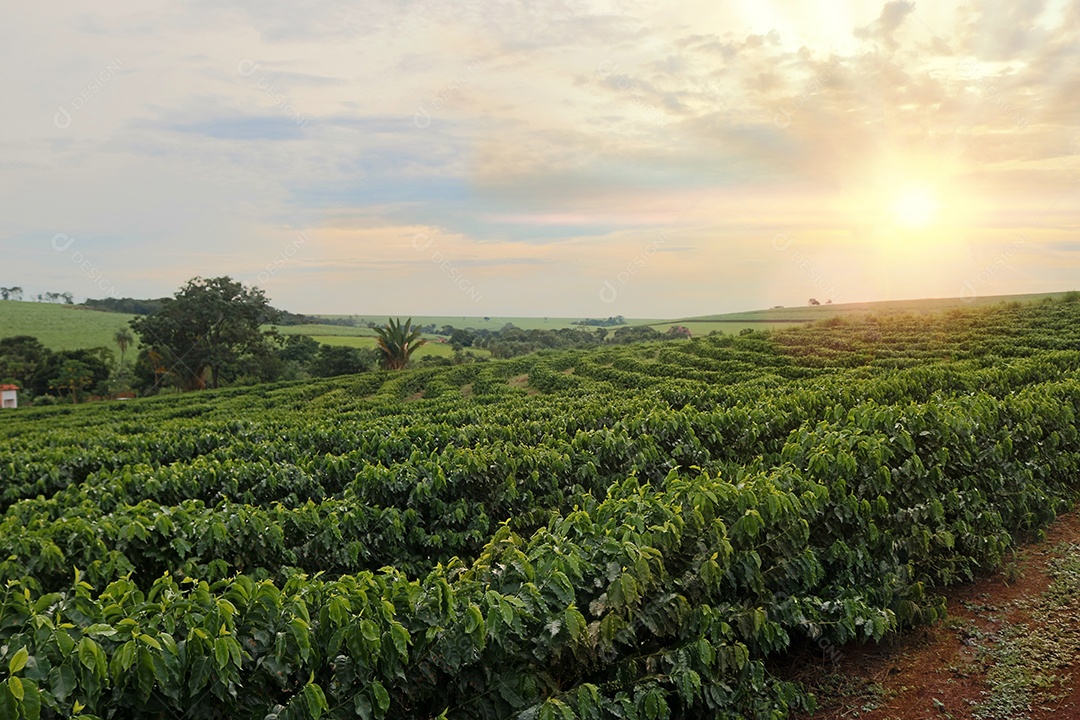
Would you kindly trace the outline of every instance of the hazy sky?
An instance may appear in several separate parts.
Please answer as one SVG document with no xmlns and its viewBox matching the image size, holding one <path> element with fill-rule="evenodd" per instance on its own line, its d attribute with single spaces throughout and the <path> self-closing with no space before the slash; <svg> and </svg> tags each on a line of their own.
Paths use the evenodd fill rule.
<svg viewBox="0 0 1080 720">
<path fill-rule="evenodd" d="M 809 297 L 841 301 L 1028 292 L 1080 288 L 1080 161 L 1080 2 L 947 3 L 827 3 L 795 0 L 710 3 L 399 2 L 209 0 L 72 3 L 13 0 L 1 12 L 3 107 L 0 124 L 0 284 L 93 297 L 169 295 L 191 276 L 228 275 L 265 289 L 275 305 L 300 312 L 669 317 L 805 303 Z"/>
</svg>

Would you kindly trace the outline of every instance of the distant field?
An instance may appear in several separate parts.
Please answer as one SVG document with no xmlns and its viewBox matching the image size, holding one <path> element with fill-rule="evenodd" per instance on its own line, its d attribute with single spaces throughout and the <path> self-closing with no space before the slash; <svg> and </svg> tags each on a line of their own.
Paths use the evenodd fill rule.
<svg viewBox="0 0 1080 720">
<path fill-rule="evenodd" d="M 663 333 L 673 325 L 687 326 L 695 336 L 704 336 L 714 331 L 736 335 L 744 329 L 777 330 L 834 317 L 856 317 L 872 312 L 883 314 L 908 313 L 929 313 L 951 308 L 993 305 L 1003 302 L 1036 302 L 1048 298 L 1060 299 L 1065 293 L 1041 294 L 891 301 L 782 308 L 665 320 L 654 318 L 626 318 L 627 325 L 648 325 Z M 112 336 L 118 329 L 126 328 L 133 315 L 110 313 L 72 306 L 31 302 L 0 301 L 0 337 L 24 334 L 36 336 L 51 350 L 64 350 L 104 346 L 113 347 Z M 310 335 L 321 343 L 373 348 L 375 332 L 363 325 L 367 320 L 382 325 L 388 319 L 384 316 L 323 315 L 318 317 L 355 319 L 360 327 L 314 324 L 277 327 L 282 335 Z M 431 316 L 413 316 L 414 324 L 497 330 L 509 323 L 523 329 L 556 329 L 572 327 L 582 318 Z M 448 355 L 452 353 L 448 345 L 429 343 L 418 355 Z"/>
<path fill-rule="evenodd" d="M 433 323 L 440 328 L 444 325 L 450 325 L 458 329 L 499 330 L 508 323 L 525 330 L 570 328 L 583 318 L 547 317 L 481 317 L 459 316 L 412 316 L 413 323 L 421 326 Z M 374 316 L 344 315 L 318 315 L 314 317 L 333 318 L 353 318 L 360 324 L 370 321 L 380 325 L 386 324 L 388 318 L 384 315 Z M 655 318 L 626 318 L 627 325 L 639 325 L 657 323 L 663 320 Z M 345 333 L 325 333 L 329 334 L 347 334 Z"/>
<path fill-rule="evenodd" d="M 706 336 L 713 332 L 728 334 L 737 334 L 745 329 L 758 330 L 777 330 L 797 326 L 805 323 L 794 321 L 771 321 L 767 322 L 739 321 L 668 321 L 649 326 L 660 332 L 664 332 L 676 325 L 688 328 L 694 337 Z"/>
<path fill-rule="evenodd" d="M 65 305 L 10 300 L 0 302 L 0 338 L 18 335 L 30 335 L 38 338 L 47 348 L 57 351 L 105 346 L 116 349 L 112 339 L 117 330 L 129 328 L 128 321 L 136 316 L 124 314 L 105 312 Z"/>
<path fill-rule="evenodd" d="M 312 335 L 311 338 L 322 344 L 353 347 L 367 349 L 372 349 L 376 347 L 376 338 L 368 337 L 337 335 Z M 415 351 L 413 358 L 421 358 L 427 356 L 434 356 L 449 357 L 453 355 L 453 350 L 450 344 L 439 342 L 428 342 Z M 484 349 L 468 348 L 465 352 L 482 357 L 490 357 L 490 352 Z"/>
<path fill-rule="evenodd" d="M 743 323 L 777 328 L 777 323 L 796 324 L 816 321 L 838 316 L 858 316 L 870 312 L 881 314 L 912 313 L 931 313 L 958 307 L 986 306 L 1007 302 L 1037 302 L 1049 298 L 1059 300 L 1065 293 L 1053 293 L 981 297 L 969 298 L 944 298 L 856 303 L 781 308 L 716 315 L 697 316 L 671 322 L 685 325 L 689 322 L 703 322 L 713 324 Z"/>
<path fill-rule="evenodd" d="M 375 337 L 375 330 L 365 327 L 357 327 L 322 324 L 303 324 L 290 326 L 276 326 L 278 333 L 284 336 L 294 335 L 364 337 Z"/>
</svg>

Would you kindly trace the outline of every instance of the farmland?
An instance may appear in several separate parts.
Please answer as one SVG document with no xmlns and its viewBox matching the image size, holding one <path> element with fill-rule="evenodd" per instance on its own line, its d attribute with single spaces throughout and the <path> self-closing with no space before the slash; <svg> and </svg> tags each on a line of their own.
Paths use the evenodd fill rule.
<svg viewBox="0 0 1080 720">
<path fill-rule="evenodd" d="M 467 328 L 492 331 L 500 329 L 506 325 L 511 324 L 525 330 L 539 329 L 550 330 L 575 327 L 577 323 L 586 318 L 532 317 L 519 317 L 515 316 L 497 317 L 447 316 L 423 316 L 417 315 L 412 317 L 413 322 L 418 325 L 434 324 L 438 327 L 449 325 L 458 328 Z M 351 318 L 361 325 L 367 322 L 372 322 L 380 325 L 386 321 L 385 316 L 359 315 L 321 315 L 317 317 L 334 318 Z M 626 318 L 627 324 L 650 324 L 662 321 L 659 319 L 642 319 Z"/>
<path fill-rule="evenodd" d="M 312 339 L 321 344 L 351 347 L 363 349 L 375 349 L 377 339 L 374 335 L 370 336 L 352 335 L 311 335 Z M 419 359 L 427 356 L 442 357 L 449 357 L 454 354 L 454 350 L 449 344 L 438 342 L 429 342 L 416 350 L 412 357 Z M 490 357 L 490 352 L 484 349 L 471 348 L 464 352 L 479 357 Z"/>
<path fill-rule="evenodd" d="M 0 653 L 0 717 L 163 718 L 642 718 L 782 717 L 814 706 L 804 689 L 771 673 L 772 663 L 795 648 L 872 641 L 944 617 L 941 589 L 996 566 L 1019 541 L 1036 536 L 1075 500 L 1080 454 L 1080 303 L 1051 301 L 911 313 L 858 314 L 779 332 L 535 354 L 511 360 L 72 407 L 20 410 L 0 422 Z"/>
<path fill-rule="evenodd" d="M 1016 301 L 1033 302 L 1048 298 L 1060 299 L 1063 293 L 1039 295 L 892 301 L 781 308 L 667 320 L 639 318 L 626 318 L 628 326 L 647 325 L 663 333 L 673 325 L 684 325 L 696 336 L 714 333 L 736 334 L 744 330 L 781 330 L 835 317 L 858 318 L 869 313 L 880 315 L 899 313 L 933 313 L 955 308 L 971 308 Z M 112 337 L 117 330 L 127 327 L 132 315 L 100 311 L 77 306 L 30 302 L 0 301 L 0 336 L 29 335 L 36 337 L 50 350 L 70 350 L 113 345 Z M 375 338 L 375 331 L 364 324 L 370 321 L 381 326 L 388 319 L 382 316 L 356 315 L 320 315 L 319 318 L 349 318 L 355 320 L 356 326 L 321 324 L 276 326 L 281 335 L 308 335 L 325 344 L 358 347 L 373 347 L 371 343 L 352 338 Z M 524 330 L 552 330 L 575 327 L 580 318 L 416 316 L 412 318 L 415 324 L 497 331 L 509 323 Z M 420 351 L 420 358 L 427 354 L 443 355 L 448 353 L 439 347 Z"/>
<path fill-rule="evenodd" d="M 118 330 L 127 328 L 132 315 L 98 311 L 71 305 L 30 302 L 0 301 L 0 338 L 21 335 L 29 335 L 37 338 L 48 348 L 54 350 L 72 350 L 106 346 L 113 347 L 113 336 Z"/>
</svg>

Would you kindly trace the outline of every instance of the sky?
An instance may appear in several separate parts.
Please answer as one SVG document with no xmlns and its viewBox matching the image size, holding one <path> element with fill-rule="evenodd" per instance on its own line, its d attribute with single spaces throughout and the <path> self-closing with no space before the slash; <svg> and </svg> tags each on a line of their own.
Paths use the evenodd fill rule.
<svg viewBox="0 0 1080 720">
<path fill-rule="evenodd" d="M 566 0 L 367 2 L 213 0 L 71 3 L 13 0 L 2 10 L 0 79 L 5 90 L 0 122 L 0 285 L 92 297 L 162 297 L 191 278 L 227 275 L 264 290 L 276 307 L 306 313 L 670 318 L 805 303 L 993 295 L 1080 288 L 1080 0 L 961 4 L 948 2 L 571 2 Z"/>
</svg>

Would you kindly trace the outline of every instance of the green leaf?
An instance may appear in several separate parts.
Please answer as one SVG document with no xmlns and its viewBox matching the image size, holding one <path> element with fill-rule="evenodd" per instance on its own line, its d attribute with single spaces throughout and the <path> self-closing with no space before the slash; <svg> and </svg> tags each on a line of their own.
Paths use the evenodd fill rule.
<svg viewBox="0 0 1080 720">
<path fill-rule="evenodd" d="M 57 631 L 55 638 L 58 646 L 62 654 L 66 656 L 74 650 L 76 643 L 66 630 L 61 629 Z"/>
<path fill-rule="evenodd" d="M 149 646 L 156 650 L 160 651 L 162 648 L 161 644 L 154 638 L 146 634 L 141 634 L 139 637 L 140 640 Z"/>
<path fill-rule="evenodd" d="M 371 702 L 367 695 L 361 692 L 354 697 L 354 708 L 356 715 L 360 717 L 363 720 L 370 720 L 372 717 L 372 709 Z"/>
<path fill-rule="evenodd" d="M 21 700 L 22 709 L 26 720 L 39 720 L 40 716 L 41 697 L 39 689 L 35 683 L 29 680 L 24 679 L 22 680 L 24 696 Z"/>
<path fill-rule="evenodd" d="M 13 675 L 23 669 L 26 665 L 29 658 L 29 652 L 24 646 L 15 653 L 9 662 L 9 673 Z"/>
<path fill-rule="evenodd" d="M 90 670 L 95 670 L 98 664 L 98 658 L 101 652 L 100 648 L 95 641 L 87 637 L 83 637 L 78 644 L 78 656 L 80 661 L 84 667 Z"/>
<path fill-rule="evenodd" d="M 65 664 L 53 670 L 49 678 L 49 688 L 55 698 L 62 703 L 67 699 L 76 686 L 77 682 L 75 674 L 70 665 Z"/>
<path fill-rule="evenodd" d="M 7 683 L 9 689 L 11 693 L 17 700 L 22 701 L 24 697 L 24 691 L 21 679 L 13 676 L 8 678 Z"/>
<path fill-rule="evenodd" d="M 114 653 L 111 664 L 112 675 L 115 680 L 119 681 L 123 674 L 127 672 L 133 664 L 136 654 L 136 645 L 134 641 L 127 641 Z"/>
<path fill-rule="evenodd" d="M 330 710 L 323 691 L 316 683 L 309 683 L 304 688 L 303 692 L 308 710 L 312 717 L 316 719 L 320 718 L 324 712 Z"/>
<path fill-rule="evenodd" d="M 402 660 L 408 659 L 408 644 L 410 639 L 408 631 L 402 625 L 395 623 L 391 628 L 391 635 L 394 645 Z"/>
<path fill-rule="evenodd" d="M 59 593 L 50 593 L 40 596 L 33 606 L 33 611 L 36 615 L 41 613 L 55 603 L 62 599 L 64 597 Z"/>
<path fill-rule="evenodd" d="M 214 642 L 214 650 L 213 648 L 215 662 L 219 671 L 224 671 L 230 660 L 230 653 L 226 637 L 219 637 Z"/>
<path fill-rule="evenodd" d="M 115 636 L 117 633 L 113 627 L 107 624 L 99 623 L 86 627 L 83 632 L 87 635 L 93 635 L 109 637 Z"/>
<path fill-rule="evenodd" d="M 371 686 L 372 694 L 380 710 L 384 713 L 390 708 L 390 698 L 388 693 L 384 686 L 378 681 L 372 681 Z"/>
<path fill-rule="evenodd" d="M 6 684 L 0 684 L 0 717 L 7 718 L 18 718 L 18 702 L 13 696 Z"/>
</svg>

